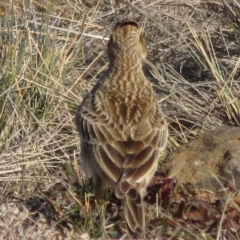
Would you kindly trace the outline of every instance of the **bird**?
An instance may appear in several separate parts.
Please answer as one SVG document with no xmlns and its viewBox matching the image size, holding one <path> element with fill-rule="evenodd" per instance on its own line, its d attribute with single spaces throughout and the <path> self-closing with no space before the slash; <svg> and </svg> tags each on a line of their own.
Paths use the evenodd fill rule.
<svg viewBox="0 0 240 240">
<path fill-rule="evenodd" d="M 157 168 L 159 155 L 166 147 L 169 133 L 167 123 L 156 98 L 152 85 L 148 78 L 144 74 L 142 66 L 147 54 L 147 45 L 143 30 L 136 21 L 128 20 L 117 22 L 114 26 L 107 45 L 107 53 L 109 61 L 108 69 L 97 82 L 93 88 L 84 98 L 77 110 L 75 119 L 78 132 L 80 136 L 81 158 L 81 166 L 86 177 L 91 177 L 93 181 L 93 191 L 95 195 L 99 195 L 105 185 L 109 185 L 113 187 L 115 196 L 121 200 L 127 230 L 130 235 L 136 237 L 144 237 L 146 226 L 144 200 L 147 186 L 152 178 Z"/>
</svg>

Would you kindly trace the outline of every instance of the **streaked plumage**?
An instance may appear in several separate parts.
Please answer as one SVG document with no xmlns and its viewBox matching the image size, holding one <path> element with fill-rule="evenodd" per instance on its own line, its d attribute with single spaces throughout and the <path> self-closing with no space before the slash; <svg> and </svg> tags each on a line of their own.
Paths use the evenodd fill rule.
<svg viewBox="0 0 240 240">
<path fill-rule="evenodd" d="M 94 188 L 94 193 L 98 194 L 101 189 L 103 183 L 111 184 L 115 189 L 115 195 L 122 200 L 125 219 L 129 230 L 134 236 L 144 236 L 145 226 L 145 216 L 143 199 L 146 191 L 146 188 L 156 169 L 158 160 L 159 152 L 165 148 L 168 137 L 168 132 L 167 125 L 155 98 L 150 82 L 145 76 L 142 70 L 142 62 L 146 56 L 147 50 L 145 39 L 143 35 L 142 30 L 135 22 L 122 22 L 117 24 L 114 28 L 108 44 L 109 67 L 106 73 L 98 82 L 89 94 L 85 97 L 77 111 L 76 118 L 77 127 L 80 134 L 82 166 L 86 175 L 93 178 Z"/>
</svg>

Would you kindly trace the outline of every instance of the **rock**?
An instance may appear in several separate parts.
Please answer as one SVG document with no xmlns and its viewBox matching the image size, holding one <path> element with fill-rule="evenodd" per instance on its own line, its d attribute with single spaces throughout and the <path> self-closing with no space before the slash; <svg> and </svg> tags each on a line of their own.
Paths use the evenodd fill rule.
<svg viewBox="0 0 240 240">
<path fill-rule="evenodd" d="M 170 177 L 174 176 L 184 183 L 190 183 L 197 188 L 204 188 L 212 191 L 216 191 L 226 187 L 231 181 L 236 188 L 240 189 L 240 128 L 236 127 L 222 127 L 212 131 L 206 132 L 200 137 L 180 147 L 169 155 L 162 167 L 163 171 Z"/>
</svg>

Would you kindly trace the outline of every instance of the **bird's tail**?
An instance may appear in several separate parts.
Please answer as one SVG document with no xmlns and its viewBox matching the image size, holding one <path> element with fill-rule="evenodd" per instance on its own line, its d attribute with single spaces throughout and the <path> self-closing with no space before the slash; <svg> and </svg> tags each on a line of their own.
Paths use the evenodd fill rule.
<svg viewBox="0 0 240 240">
<path fill-rule="evenodd" d="M 144 237 L 145 233 L 145 215 L 143 199 L 139 196 L 140 197 L 136 202 L 136 199 L 131 197 L 133 196 L 130 194 L 126 194 L 122 199 L 122 203 L 125 219 L 128 230 L 134 237 Z"/>
</svg>

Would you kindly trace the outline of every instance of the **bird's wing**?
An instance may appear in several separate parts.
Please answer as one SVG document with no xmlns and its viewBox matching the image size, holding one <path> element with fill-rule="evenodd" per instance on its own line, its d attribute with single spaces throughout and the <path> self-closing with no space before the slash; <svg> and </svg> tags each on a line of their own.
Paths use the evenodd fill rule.
<svg viewBox="0 0 240 240">
<path fill-rule="evenodd" d="M 91 149 L 94 153 L 95 159 L 103 172 L 113 181 L 116 182 L 120 179 L 122 174 L 121 171 L 122 166 L 126 157 L 125 145 L 124 141 L 121 141 L 121 137 L 114 126 L 114 124 L 110 122 L 108 117 L 104 111 L 97 111 L 88 106 L 82 105 L 78 110 L 76 116 L 76 123 L 79 131 L 82 144 L 90 146 Z M 88 161 L 88 159 L 83 159 L 84 161 Z"/>
<path fill-rule="evenodd" d="M 132 135 L 128 142 L 127 147 L 127 155 L 123 167 L 123 174 L 115 190 L 116 196 L 122 198 L 127 194 L 133 197 L 130 197 L 138 202 L 142 196 L 138 196 L 138 192 L 141 194 L 141 187 L 144 192 L 149 182 L 155 171 L 157 166 L 157 160 L 160 151 L 164 149 L 167 143 L 168 135 L 168 130 L 166 121 L 165 121 L 161 112 L 157 105 L 155 105 L 153 110 L 150 114 L 150 118 L 146 118 L 142 123 L 136 130 Z M 140 188 L 139 191 L 130 191 L 130 190 L 136 188 Z"/>
</svg>

